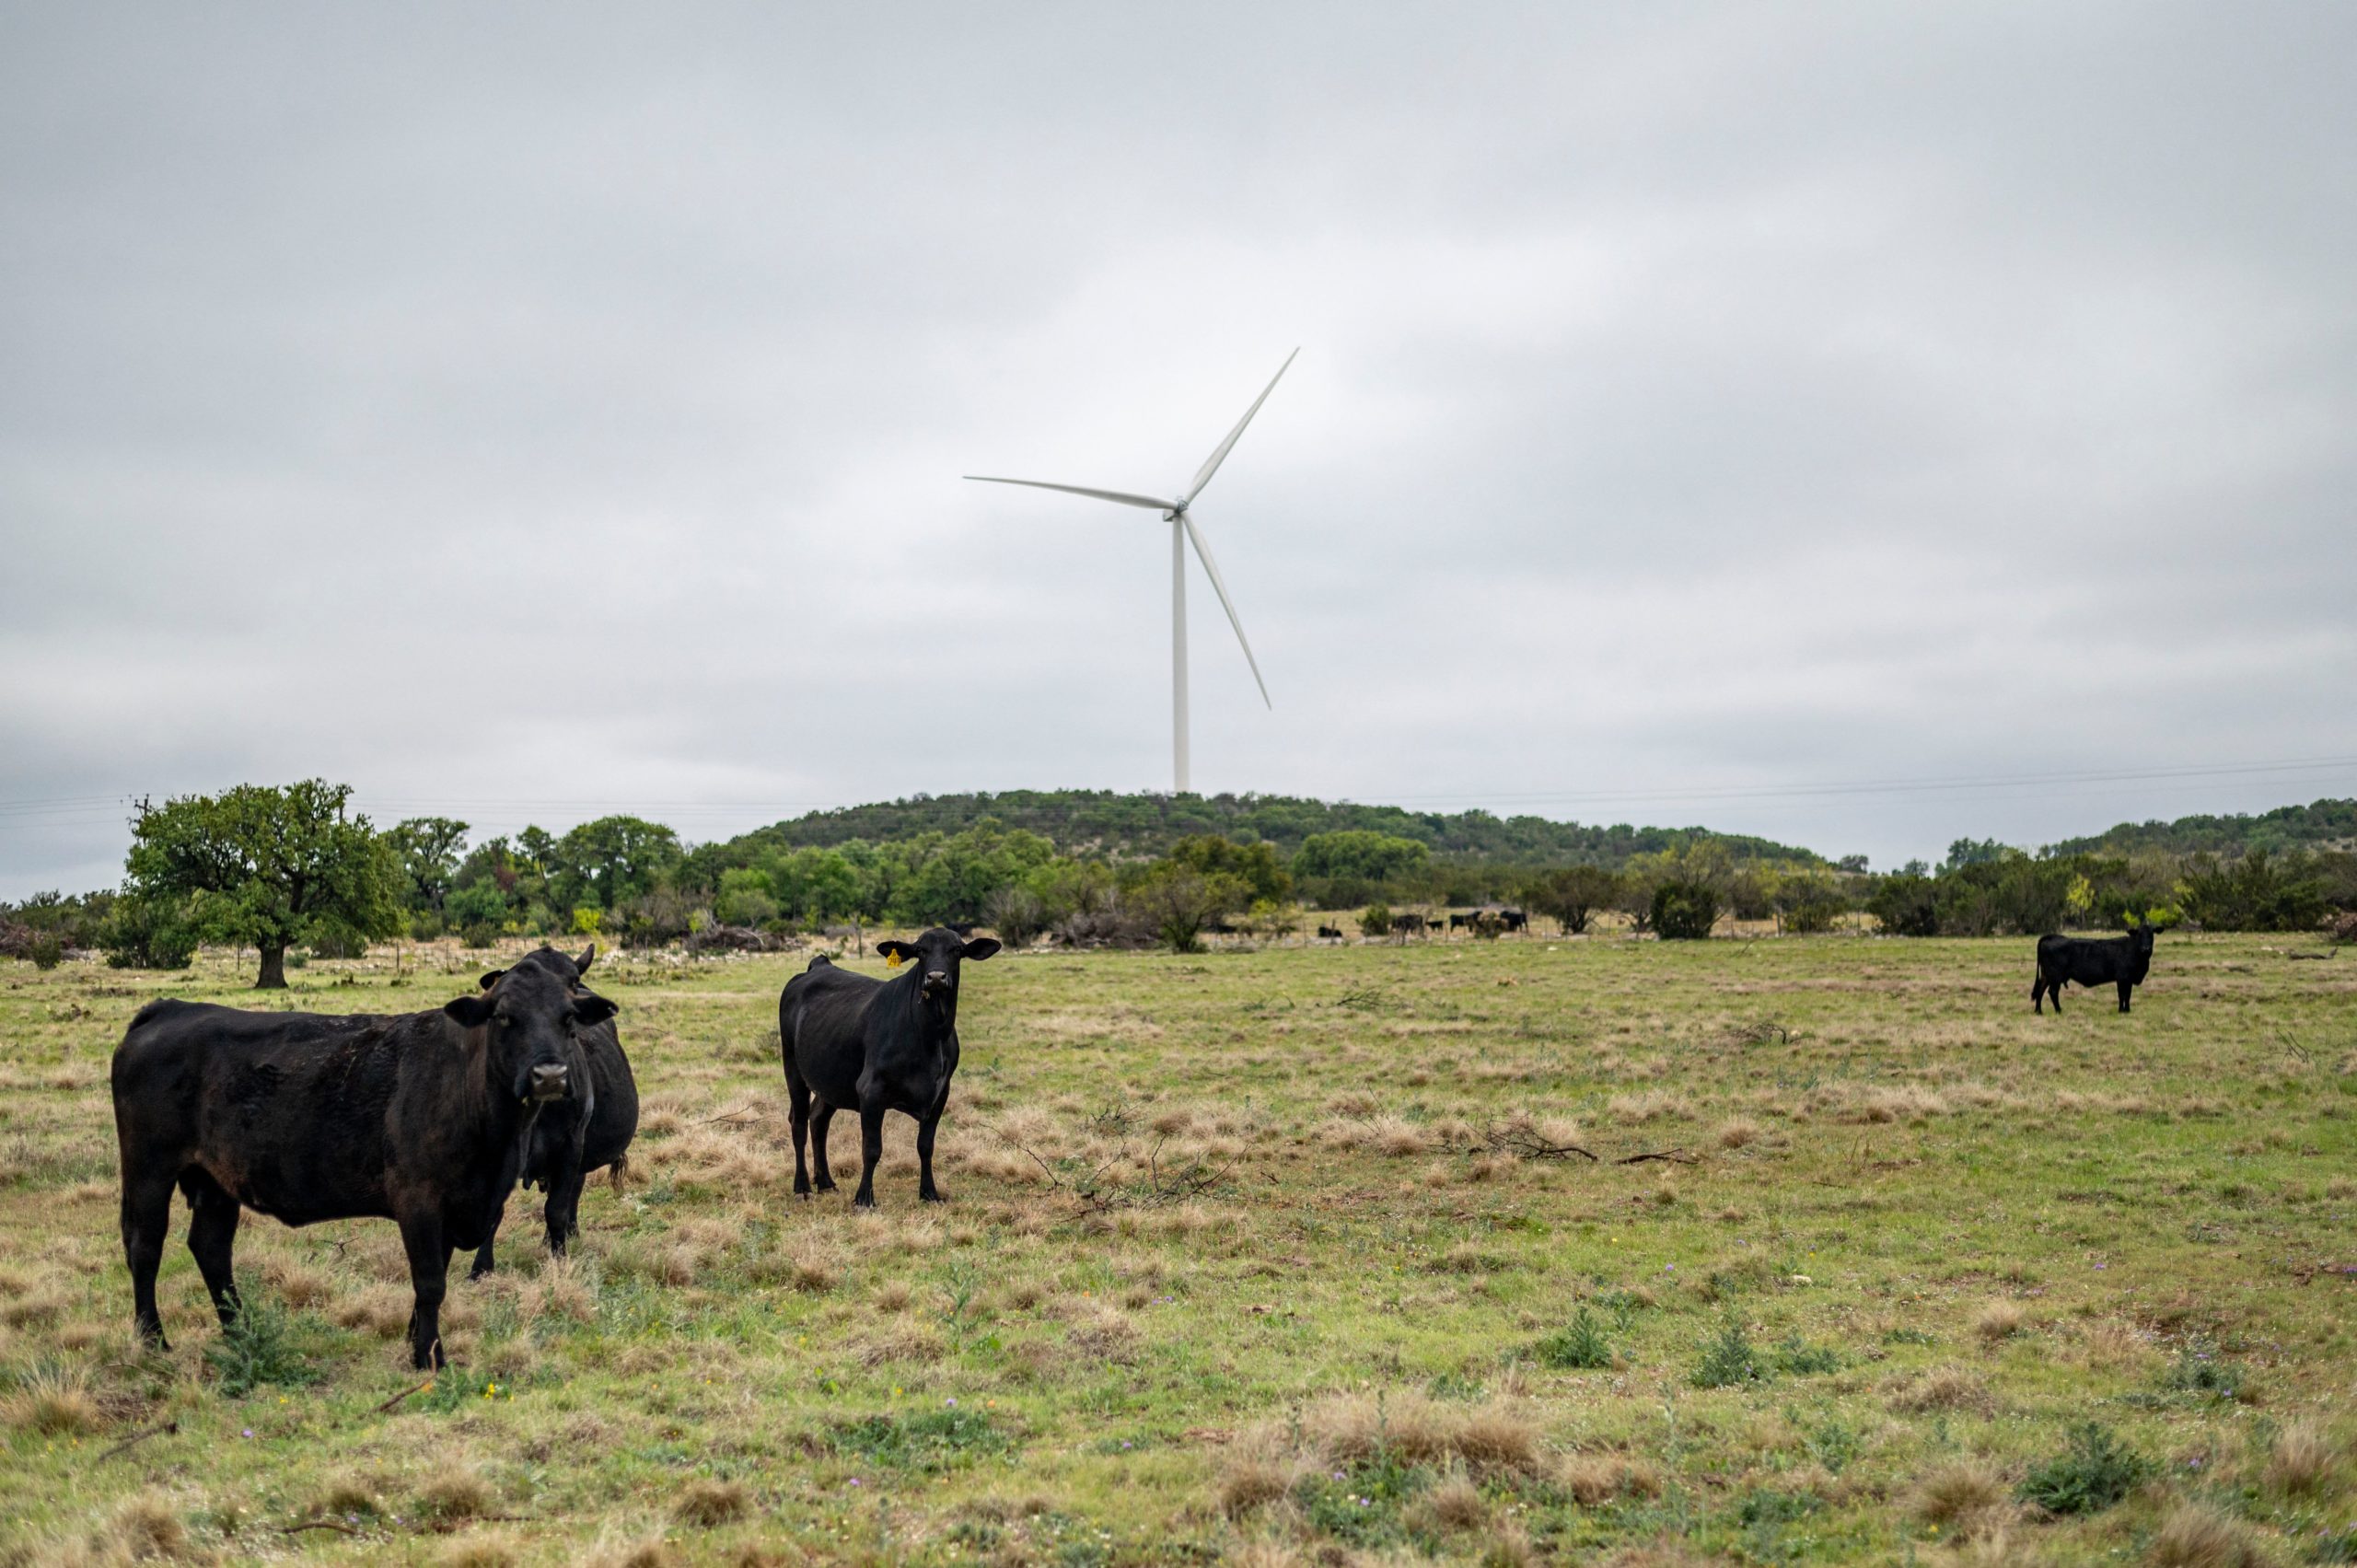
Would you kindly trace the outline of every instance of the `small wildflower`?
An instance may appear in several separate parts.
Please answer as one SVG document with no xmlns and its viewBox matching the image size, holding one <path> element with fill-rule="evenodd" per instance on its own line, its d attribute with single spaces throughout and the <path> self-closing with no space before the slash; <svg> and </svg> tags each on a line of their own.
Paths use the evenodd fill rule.
<svg viewBox="0 0 2357 1568">
<path fill-rule="evenodd" d="M 252 1429 L 247 1428 L 242 1431 L 242 1436 L 249 1439 L 252 1438 L 254 1434 Z"/>
</svg>

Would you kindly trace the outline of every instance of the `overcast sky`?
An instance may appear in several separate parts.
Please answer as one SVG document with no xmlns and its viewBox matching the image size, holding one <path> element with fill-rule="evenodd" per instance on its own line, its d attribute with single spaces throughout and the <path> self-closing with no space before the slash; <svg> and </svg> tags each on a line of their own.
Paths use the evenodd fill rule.
<svg viewBox="0 0 2357 1568">
<path fill-rule="evenodd" d="M 1190 568 L 1195 787 L 1745 830 L 1889 865 L 1970 834 L 2033 844 L 2119 821 L 2357 791 L 2357 8 L 2337 5 L 1285 6 L 9 7 L 0 13 L 0 897 L 120 879 L 126 798 L 315 775 L 351 783 L 379 820 L 438 809 L 493 830 L 635 808 L 707 840 L 818 806 L 986 787 L 1169 787 L 1169 541 L 1153 513 L 959 480 L 979 471 L 1157 492 L 1179 487 L 1296 343 L 1302 354 L 1197 507 L 1275 699 L 1266 711 L 1199 568 Z"/>
</svg>

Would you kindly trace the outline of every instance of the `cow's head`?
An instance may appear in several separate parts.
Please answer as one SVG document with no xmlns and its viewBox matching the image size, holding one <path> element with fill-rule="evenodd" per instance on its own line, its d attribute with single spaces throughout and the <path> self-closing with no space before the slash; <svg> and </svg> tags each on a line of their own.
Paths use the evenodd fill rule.
<svg viewBox="0 0 2357 1568">
<path fill-rule="evenodd" d="M 595 960 L 598 951 L 593 942 L 577 958 L 545 945 L 520 958 L 518 965 L 537 965 L 559 975 L 577 987 L 581 976 L 590 969 Z M 493 970 L 485 973 L 479 981 L 480 987 L 487 992 L 507 970 Z"/>
<path fill-rule="evenodd" d="M 612 1018 L 618 1011 L 613 1002 L 580 989 L 575 979 L 559 971 L 559 966 L 532 961 L 536 954 L 513 969 L 485 976 L 479 994 L 453 999 L 443 1011 L 465 1028 L 484 1028 L 490 1081 L 506 1085 L 518 1101 L 545 1102 L 584 1092 L 586 1086 L 574 1081 L 584 1061 L 576 1037 L 578 1030 Z M 563 968 L 573 969 L 572 962 L 556 955 Z"/>
<path fill-rule="evenodd" d="M 2136 923 L 2128 929 L 2135 953 L 2148 957 L 2153 949 L 2157 929 L 2151 924 L 2148 915 L 2140 915 Z"/>
<path fill-rule="evenodd" d="M 889 940 L 877 944 L 877 954 L 896 962 L 916 964 L 921 993 L 927 1000 L 955 1000 L 961 960 L 983 961 L 1000 950 L 1001 944 L 995 939 L 981 937 L 966 939 L 945 928 L 927 930 L 914 943 Z"/>
</svg>

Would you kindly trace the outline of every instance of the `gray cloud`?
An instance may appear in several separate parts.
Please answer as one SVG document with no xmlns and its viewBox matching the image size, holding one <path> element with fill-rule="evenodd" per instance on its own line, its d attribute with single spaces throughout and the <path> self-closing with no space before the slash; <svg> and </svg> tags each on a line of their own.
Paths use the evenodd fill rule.
<svg viewBox="0 0 2357 1568">
<path fill-rule="evenodd" d="M 1279 704 L 1263 711 L 1200 575 L 1190 587 L 1198 785 L 1639 820 L 1701 820 L 1895 861 L 1968 831 L 2035 842 L 2119 819 L 2357 791 L 2357 767 L 2156 776 L 2166 770 L 2357 755 L 2349 703 L 2357 413 L 2357 126 L 2345 80 L 2357 20 L 2319 6 L 1362 7 L 1257 6 L 1154 13 L 1078 6 L 808 16 L 767 8 L 351 11 L 19 8 L 0 28 L 0 894 L 112 880 L 125 796 L 320 773 L 354 782 L 382 816 L 448 802 L 483 827 L 563 822 L 629 801 L 704 837 L 816 804 L 953 788 L 1167 783 L 1167 540 L 1149 515 L 958 482 L 977 470 L 1141 486 L 1179 483 L 1291 345 L 1306 353 L 1200 506 Z M 1986 779 L 2003 786 L 1825 793 L 1829 784 Z"/>
</svg>

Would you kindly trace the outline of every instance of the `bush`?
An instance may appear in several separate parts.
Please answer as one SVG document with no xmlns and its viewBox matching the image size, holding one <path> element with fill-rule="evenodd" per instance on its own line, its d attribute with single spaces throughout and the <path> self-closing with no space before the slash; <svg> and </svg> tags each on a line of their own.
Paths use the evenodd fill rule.
<svg viewBox="0 0 2357 1568">
<path fill-rule="evenodd" d="M 109 964 L 112 968 L 176 970 L 190 968 L 198 942 L 193 925 L 178 907 L 162 900 L 126 898 L 117 900 L 100 941 Z"/>
<path fill-rule="evenodd" d="M 1652 926 L 1662 939 L 1707 939 L 1722 908 L 1717 892 L 1705 884 L 1689 881 L 1669 881 L 1655 889 L 1651 908 Z"/>
<path fill-rule="evenodd" d="M 1729 1318 L 1718 1337 L 1707 1342 L 1703 1358 L 1690 1379 L 1694 1387 L 1706 1389 L 1730 1387 L 1767 1379 L 1769 1374 L 1738 1320 Z"/>
<path fill-rule="evenodd" d="M 2123 1444 L 2108 1429 L 2091 1422 L 2073 1430 L 2066 1451 L 2033 1468 L 2020 1488 L 2022 1498 L 2058 1516 L 2096 1513 L 2118 1504 L 2152 1473 L 2152 1462 Z"/>
<path fill-rule="evenodd" d="M 27 946 L 25 955 L 38 969 L 44 971 L 55 969 L 62 960 L 64 949 L 62 940 L 55 932 L 44 932 L 36 935 Z"/>
<path fill-rule="evenodd" d="M 1531 910 L 1557 920 L 1565 935 L 1584 935 L 1596 912 L 1610 907 L 1621 890 L 1620 878 L 1613 873 L 1595 865 L 1575 865 L 1547 873 L 1526 888 L 1523 898 Z"/>
<path fill-rule="evenodd" d="M 1540 1364 L 1561 1369 L 1606 1369 L 1615 1365 L 1612 1351 L 1602 1327 L 1586 1306 L 1583 1304 L 1569 1325 L 1538 1342 L 1534 1352 Z"/>
<path fill-rule="evenodd" d="M 1868 899 L 1867 909 L 1887 935 L 1913 937 L 1930 937 L 1939 935 L 1940 922 L 1935 886 L 1932 877 L 1916 872 L 1901 871 L 1881 877 Z"/>
<path fill-rule="evenodd" d="M 2205 854 L 2189 862 L 2180 889 L 2185 916 L 2206 930 L 2303 931 L 2317 928 L 2328 912 L 2324 879 L 2305 856 L 2288 856 L 2279 862 L 2263 850 L 2255 850 L 2223 865 Z"/>
<path fill-rule="evenodd" d="M 204 1351 L 204 1360 L 219 1379 L 222 1393 L 238 1398 L 264 1384 L 293 1387 L 316 1382 L 319 1375 L 298 1353 L 293 1342 L 291 1318 L 283 1303 L 264 1290 L 258 1275 L 243 1271 L 238 1286 L 240 1307 L 234 1319 Z"/>
<path fill-rule="evenodd" d="M 1387 905 L 1376 904 L 1368 907 L 1360 917 L 1359 923 L 1363 935 L 1378 939 L 1390 935 L 1392 915 Z"/>
</svg>

